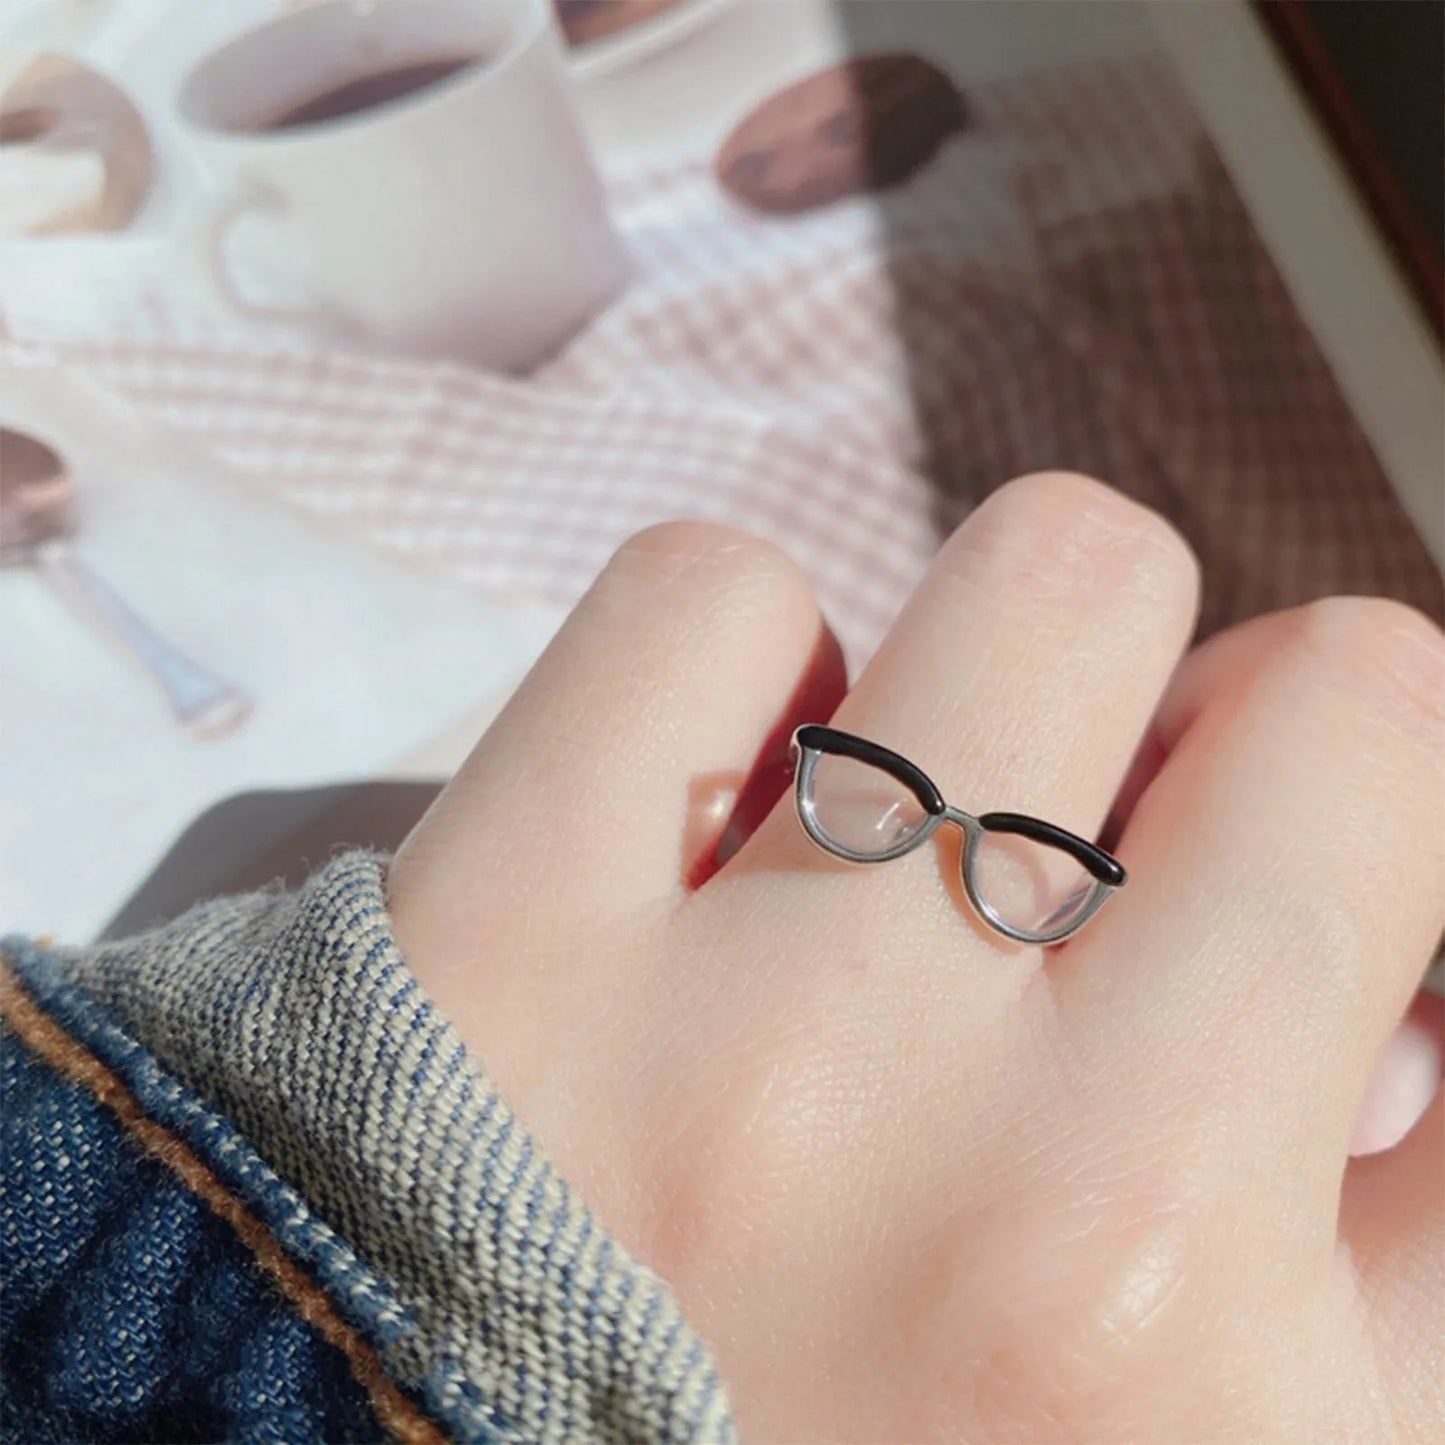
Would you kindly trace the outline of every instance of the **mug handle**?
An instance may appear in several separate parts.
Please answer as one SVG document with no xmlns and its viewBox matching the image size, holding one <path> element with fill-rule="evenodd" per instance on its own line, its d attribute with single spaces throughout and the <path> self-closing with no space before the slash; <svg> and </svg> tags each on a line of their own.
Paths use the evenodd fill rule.
<svg viewBox="0 0 1445 1445">
<path fill-rule="evenodd" d="M 287 210 L 285 199 L 274 190 L 257 182 L 250 182 L 218 205 L 204 222 L 200 235 L 202 269 L 216 298 L 226 307 L 248 318 L 264 321 L 296 323 L 315 320 L 319 311 L 314 307 L 261 301 L 245 295 L 236 285 L 228 264 L 228 249 L 233 229 L 248 213 L 258 212 L 281 215 Z"/>
</svg>

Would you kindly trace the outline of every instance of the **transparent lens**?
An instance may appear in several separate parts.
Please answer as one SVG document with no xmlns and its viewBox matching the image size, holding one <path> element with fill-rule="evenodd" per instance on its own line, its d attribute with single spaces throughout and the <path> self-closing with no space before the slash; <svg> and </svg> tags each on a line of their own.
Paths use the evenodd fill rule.
<svg viewBox="0 0 1445 1445">
<path fill-rule="evenodd" d="M 1093 891 L 1093 879 L 1077 861 L 1057 848 L 1012 833 L 982 832 L 973 853 L 974 883 L 980 897 L 1008 927 L 1029 933 L 1052 934 L 1067 928 L 1088 904 Z"/>
<path fill-rule="evenodd" d="M 929 815 L 911 791 L 888 773 L 852 758 L 823 753 L 818 759 L 811 790 L 815 824 L 828 840 L 853 853 L 868 856 L 884 854 L 908 840 L 927 823 Z"/>
</svg>

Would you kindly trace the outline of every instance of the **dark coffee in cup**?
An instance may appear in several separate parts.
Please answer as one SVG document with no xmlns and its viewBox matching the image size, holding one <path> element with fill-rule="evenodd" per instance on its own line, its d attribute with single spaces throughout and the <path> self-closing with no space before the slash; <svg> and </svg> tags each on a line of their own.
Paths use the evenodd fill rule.
<svg viewBox="0 0 1445 1445">
<path fill-rule="evenodd" d="M 567 65 L 545 0 L 338 0 L 315 4 L 290 3 L 197 60 L 178 87 L 175 106 L 185 139 L 207 172 L 214 191 L 197 247 L 219 302 L 242 318 L 313 325 L 338 344 L 463 361 L 490 371 L 525 373 L 551 357 L 621 289 L 629 273 L 629 254 L 609 222 L 606 189 L 592 162 L 570 90 Z M 230 261 L 265 236 L 265 260 L 238 286 Z M 272 273 L 282 282 L 282 300 L 267 297 Z M 525 194 L 525 206 L 502 203 Z"/>
<path fill-rule="evenodd" d="M 480 63 L 477 56 L 452 56 L 388 67 L 332 84 L 306 98 L 287 106 L 283 111 L 259 122 L 253 129 L 266 132 L 284 131 L 314 125 L 357 114 L 400 100 L 437 85 L 462 71 Z"/>
</svg>

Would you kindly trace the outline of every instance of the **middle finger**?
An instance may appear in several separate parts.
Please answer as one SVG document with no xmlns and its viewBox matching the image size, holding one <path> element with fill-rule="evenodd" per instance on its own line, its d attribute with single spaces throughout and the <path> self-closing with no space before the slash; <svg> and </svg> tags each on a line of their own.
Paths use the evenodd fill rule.
<svg viewBox="0 0 1445 1445">
<path fill-rule="evenodd" d="M 1004 487 L 975 512 L 951 538 L 833 720 L 836 725 L 901 752 L 928 772 L 950 802 L 973 814 L 1004 810 L 1033 814 L 1089 837 L 1099 827 L 1191 631 L 1197 602 L 1197 565 L 1183 540 L 1159 516 L 1099 484 L 1067 473 L 1030 476 Z M 930 848 L 877 869 L 810 868 L 807 883 L 854 928 L 860 912 L 898 939 L 900 926 L 922 948 L 943 938 L 956 954 L 961 926 L 954 850 L 929 865 Z M 796 862 L 808 847 L 787 800 L 752 845 L 760 852 Z"/>
</svg>

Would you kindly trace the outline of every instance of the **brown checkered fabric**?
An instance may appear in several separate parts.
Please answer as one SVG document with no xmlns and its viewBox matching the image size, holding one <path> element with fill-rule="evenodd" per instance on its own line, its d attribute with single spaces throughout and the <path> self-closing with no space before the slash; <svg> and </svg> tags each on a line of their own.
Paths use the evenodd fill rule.
<svg viewBox="0 0 1445 1445">
<path fill-rule="evenodd" d="M 372 546 L 470 586 L 570 603 L 626 534 L 655 520 L 686 515 L 722 520 L 777 539 L 805 565 L 854 660 L 871 650 L 948 527 L 991 489 L 1020 471 L 1063 466 L 1095 473 L 1162 511 L 1189 537 L 1205 564 L 1205 629 L 1328 592 L 1388 593 L 1440 614 L 1441 576 L 1399 505 L 1190 108 L 1161 64 L 1142 58 L 1014 79 L 970 93 L 970 124 L 915 181 L 888 197 L 781 219 L 744 213 L 717 190 L 707 159 L 618 181 L 613 205 L 637 263 L 632 287 L 544 370 L 520 381 L 444 365 L 364 356 L 277 336 L 208 335 L 162 308 L 120 338 L 57 349 L 150 415 L 202 438 L 279 499 Z"/>
</svg>

